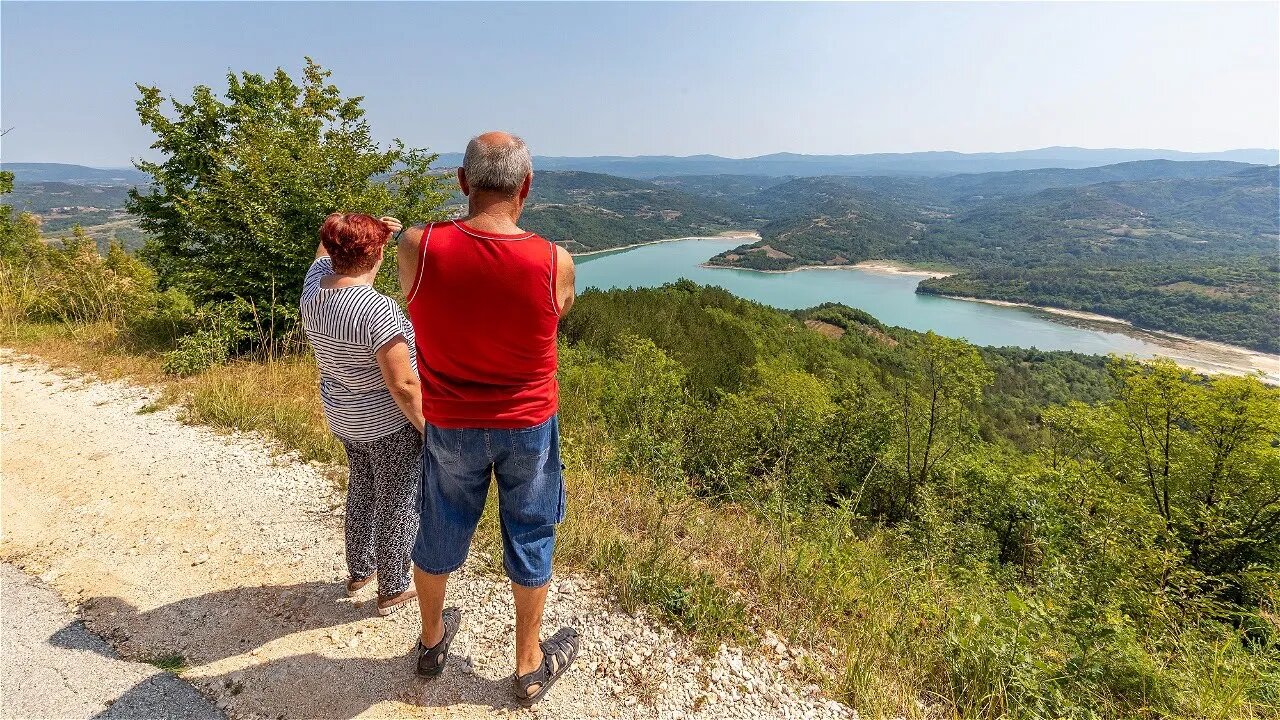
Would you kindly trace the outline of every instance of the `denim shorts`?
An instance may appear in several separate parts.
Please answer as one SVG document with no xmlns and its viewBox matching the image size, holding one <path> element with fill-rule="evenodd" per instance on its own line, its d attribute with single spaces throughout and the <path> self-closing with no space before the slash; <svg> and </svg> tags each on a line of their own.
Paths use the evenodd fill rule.
<svg viewBox="0 0 1280 720">
<path fill-rule="evenodd" d="M 448 429 L 426 424 L 419 503 L 420 524 L 412 555 L 415 566 L 430 574 L 446 574 L 462 566 L 468 554 L 473 534 L 485 506 L 491 475 L 497 480 L 504 567 L 510 580 L 525 587 L 540 587 L 551 580 L 556 527 L 564 518 L 566 501 L 559 447 L 558 418 L 554 416 L 535 427 L 516 429 Z"/>
</svg>

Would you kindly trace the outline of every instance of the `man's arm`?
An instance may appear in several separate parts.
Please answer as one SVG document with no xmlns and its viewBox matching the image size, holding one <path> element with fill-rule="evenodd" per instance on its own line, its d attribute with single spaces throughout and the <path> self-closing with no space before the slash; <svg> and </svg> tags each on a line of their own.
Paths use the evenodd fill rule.
<svg viewBox="0 0 1280 720">
<path fill-rule="evenodd" d="M 575 267 L 571 254 L 562 247 L 556 245 L 557 259 L 557 284 L 556 293 L 561 315 L 566 314 L 571 308 L 576 297 L 575 282 Z"/>
<path fill-rule="evenodd" d="M 407 298 L 412 289 L 417 275 L 423 231 L 423 227 L 415 226 L 403 230 L 400 236 L 397 248 L 397 263 L 400 286 L 403 295 Z"/>
</svg>

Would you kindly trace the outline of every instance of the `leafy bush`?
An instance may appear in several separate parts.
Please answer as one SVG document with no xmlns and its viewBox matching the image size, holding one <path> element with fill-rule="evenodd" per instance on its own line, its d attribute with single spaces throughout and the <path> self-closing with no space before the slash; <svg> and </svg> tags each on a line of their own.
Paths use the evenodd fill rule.
<svg viewBox="0 0 1280 720">
<path fill-rule="evenodd" d="M 165 373 L 181 376 L 194 375 L 212 367 L 226 363 L 241 340 L 251 335 L 243 319 L 245 311 L 243 302 L 231 302 L 204 306 L 198 313 L 199 327 L 193 332 L 178 338 L 177 348 L 165 354 L 163 369 Z"/>
</svg>

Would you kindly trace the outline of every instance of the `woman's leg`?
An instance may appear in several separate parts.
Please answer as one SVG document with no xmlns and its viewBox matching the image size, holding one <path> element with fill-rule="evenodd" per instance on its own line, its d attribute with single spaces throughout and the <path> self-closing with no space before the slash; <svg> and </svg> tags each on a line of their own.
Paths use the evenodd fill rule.
<svg viewBox="0 0 1280 720">
<path fill-rule="evenodd" d="M 375 527 L 374 520 L 376 496 L 376 487 L 367 443 L 350 443 L 343 441 L 348 458 L 349 476 L 345 514 L 345 550 L 349 579 L 362 580 L 371 576 L 376 570 L 375 539 Z"/>
<path fill-rule="evenodd" d="M 408 590 L 411 582 L 410 551 L 417 533 L 418 515 L 415 500 L 420 478 L 421 436 L 412 425 L 407 425 L 404 429 L 377 441 L 379 447 L 371 459 L 376 486 L 376 535 L 378 575 L 378 593 L 381 598 L 391 598 Z"/>
</svg>

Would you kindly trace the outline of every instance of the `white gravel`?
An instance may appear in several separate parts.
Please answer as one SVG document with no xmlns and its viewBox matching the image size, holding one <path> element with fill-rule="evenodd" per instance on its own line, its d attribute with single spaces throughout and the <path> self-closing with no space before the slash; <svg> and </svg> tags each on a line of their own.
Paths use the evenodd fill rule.
<svg viewBox="0 0 1280 720">
<path fill-rule="evenodd" d="M 180 653 L 190 666 L 182 675 L 232 717 L 484 717 L 512 714 L 528 717 L 707 718 L 857 718 L 856 712 L 795 681 L 787 672 L 798 657 L 771 635 L 752 648 L 723 647 L 709 656 L 699 654 L 690 640 L 643 613 L 631 616 L 610 600 L 594 577 L 564 576 L 553 583 L 544 624 L 549 634 L 566 623 L 580 630 L 584 647 L 575 665 L 532 711 L 515 706 L 510 691 L 514 626 L 509 586 L 476 555 L 450 582 L 448 603 L 463 608 L 463 621 L 446 674 L 430 683 L 413 677 L 411 650 L 419 627 L 415 607 L 382 619 L 374 616 L 371 587 L 353 601 L 344 598 L 340 501 L 320 468 L 271 452 L 258 436 L 225 435 L 180 423 L 174 410 L 138 414 L 157 394 L 144 387 L 64 378 L 41 366 L 2 350 L 0 364 L 4 539 L 0 556 L 47 582 L 126 658 L 142 659 Z"/>
</svg>

